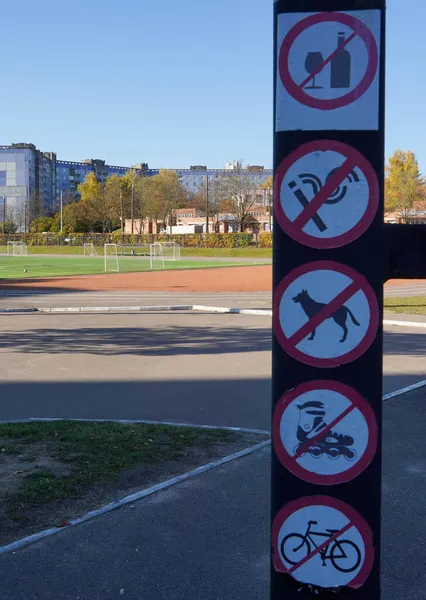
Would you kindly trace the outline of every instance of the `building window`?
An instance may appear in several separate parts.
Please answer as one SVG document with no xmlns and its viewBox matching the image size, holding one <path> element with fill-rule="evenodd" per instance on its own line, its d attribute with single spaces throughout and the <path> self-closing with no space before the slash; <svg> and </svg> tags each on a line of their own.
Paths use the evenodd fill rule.
<svg viewBox="0 0 426 600">
<path fill-rule="evenodd" d="M 6 171 L 0 171 L 0 186 L 6 186 Z"/>
</svg>

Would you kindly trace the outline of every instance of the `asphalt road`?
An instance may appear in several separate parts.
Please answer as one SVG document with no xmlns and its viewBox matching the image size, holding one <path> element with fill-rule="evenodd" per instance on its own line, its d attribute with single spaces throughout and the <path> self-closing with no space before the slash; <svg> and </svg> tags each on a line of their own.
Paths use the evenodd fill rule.
<svg viewBox="0 0 426 600">
<path fill-rule="evenodd" d="M 2 315 L 2 335 L 0 339 L 0 419 L 8 419 L 32 416 L 152 419 L 269 429 L 270 414 L 270 318 L 235 315 L 154 313 L 130 315 Z M 64 531 L 17 552 L 0 556 L 1 600 L 115 600 L 119 598 L 173 600 L 266 600 L 268 593 L 269 546 L 269 450 L 264 450 L 75 528 Z M 426 530 L 423 509 L 426 486 L 426 448 L 423 442 L 426 407 L 424 389 L 384 403 L 384 429 L 383 598 L 387 600 L 424 600 L 426 577 L 424 569 Z M 425 378 L 426 331 L 403 328 L 386 328 L 384 387 L 387 393 Z"/>
<path fill-rule="evenodd" d="M 2 329 L 0 340 L 0 419 L 39 417 L 110 418 L 170 420 L 182 422 L 270 429 L 270 373 L 271 319 L 267 317 L 194 313 L 146 313 L 142 314 L 60 315 L 31 314 L 1 315 Z M 384 390 L 388 393 L 426 378 L 425 360 L 426 338 L 425 331 L 391 327 L 385 330 Z"/>
<path fill-rule="evenodd" d="M 269 567 L 269 448 L 243 459 L 202 475 L 132 505 L 46 539 L 22 550 L 0 557 L 2 576 L 1 600 L 117 600 L 122 597 L 127 599 L 188 600 L 267 600 Z M 426 554 L 426 526 L 424 515 L 426 448 L 423 442 L 426 407 L 423 390 L 388 402 L 384 407 L 383 553 L 382 570 L 383 600 L 424 600 L 426 581 L 424 558 Z"/>
</svg>

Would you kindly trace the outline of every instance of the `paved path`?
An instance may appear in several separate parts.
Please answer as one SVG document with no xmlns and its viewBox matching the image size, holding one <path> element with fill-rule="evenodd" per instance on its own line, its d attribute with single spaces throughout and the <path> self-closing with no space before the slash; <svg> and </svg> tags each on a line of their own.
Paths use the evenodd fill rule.
<svg viewBox="0 0 426 600">
<path fill-rule="evenodd" d="M 66 530 L 15 553 L 0 557 L 2 577 L 1 600 L 135 600 L 155 598 L 159 600 L 267 600 L 269 569 L 269 450 L 266 449 L 152 496 L 130 507 L 111 513 L 73 529 Z M 424 560 L 426 553 L 426 522 L 424 518 L 426 447 L 423 442 L 426 407 L 423 390 L 388 402 L 384 405 L 383 572 L 383 600 L 424 600 L 426 583 Z"/>
<path fill-rule="evenodd" d="M 3 330 L 0 339 L 0 419 L 35 417 L 116 418 L 167 420 L 195 423 L 270 429 L 270 375 L 271 319 L 266 317 L 188 313 L 147 313 L 119 315 L 0 315 Z M 426 331 L 392 327 L 386 329 L 384 385 L 385 394 L 426 378 L 425 354 L 426 348 Z"/>
</svg>

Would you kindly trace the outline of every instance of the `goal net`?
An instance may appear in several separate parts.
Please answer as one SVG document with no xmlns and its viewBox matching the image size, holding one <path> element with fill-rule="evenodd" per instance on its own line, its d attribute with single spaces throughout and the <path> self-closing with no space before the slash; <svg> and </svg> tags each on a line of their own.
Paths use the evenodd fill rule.
<svg viewBox="0 0 426 600">
<path fill-rule="evenodd" d="M 20 257 L 27 257 L 27 244 L 23 242 L 19 241 L 18 242 L 12 241 L 8 241 L 7 244 L 7 255 L 9 256 Z"/>
<path fill-rule="evenodd" d="M 164 258 L 162 244 L 160 243 L 152 243 L 154 244 L 150 244 L 150 266 L 152 270 L 155 266 L 156 261 L 158 261 L 164 270 Z"/>
<path fill-rule="evenodd" d="M 105 272 L 111 271 L 112 272 L 120 272 L 119 263 L 117 248 L 117 244 L 113 243 L 106 243 L 104 246 L 104 268 Z"/>
<path fill-rule="evenodd" d="M 180 246 L 174 242 L 157 242 L 150 245 L 150 258 L 151 268 L 153 268 L 154 262 L 157 260 L 159 260 L 164 268 L 165 261 L 176 261 L 180 260 Z"/>
<path fill-rule="evenodd" d="M 84 243 L 84 256 L 97 256 L 97 252 L 95 247 L 93 243 Z"/>
<path fill-rule="evenodd" d="M 180 245 L 174 242 L 157 242 L 161 247 L 163 256 L 165 261 L 170 260 L 176 261 L 180 259 Z"/>
</svg>

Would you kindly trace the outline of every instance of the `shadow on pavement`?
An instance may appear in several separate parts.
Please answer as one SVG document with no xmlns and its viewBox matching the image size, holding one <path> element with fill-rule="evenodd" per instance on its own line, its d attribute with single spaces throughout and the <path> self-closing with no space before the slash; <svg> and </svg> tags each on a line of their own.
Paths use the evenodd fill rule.
<svg viewBox="0 0 426 600">
<path fill-rule="evenodd" d="M 385 331 L 384 338 L 384 355 L 409 355 L 413 356 L 426 354 L 426 337 L 425 333 L 413 333 L 411 328 L 410 330 L 402 332 L 388 331 L 390 330 Z"/>
<path fill-rule="evenodd" d="M 38 329 L 15 332 L 11 331 L 3 332 L 0 338 L 0 348 L 12 352 L 55 354 L 60 353 L 77 353 L 103 355 L 169 356 L 199 354 L 215 354 L 269 351 L 271 347 L 271 327 L 251 329 L 235 328 L 220 328 L 204 326 L 195 326 L 187 327 L 175 326 L 148 328 L 130 326 L 118 328 L 45 329 Z"/>
</svg>

